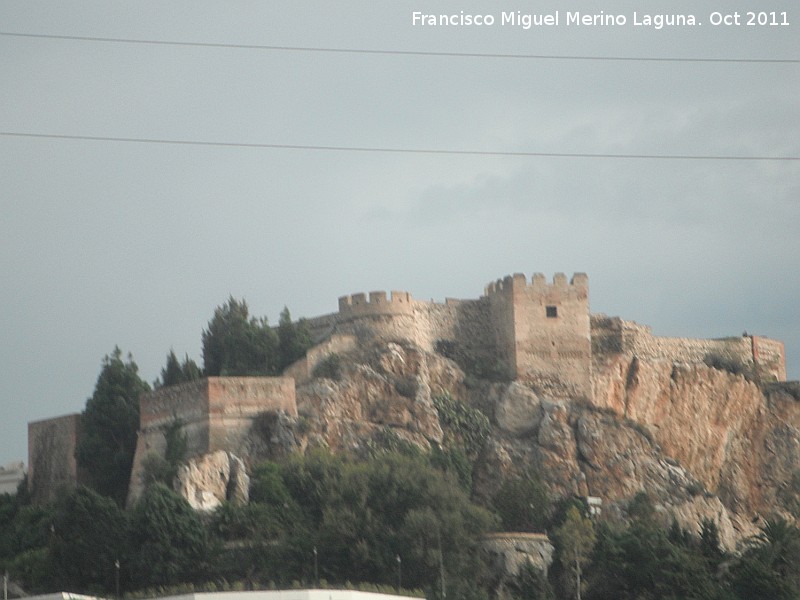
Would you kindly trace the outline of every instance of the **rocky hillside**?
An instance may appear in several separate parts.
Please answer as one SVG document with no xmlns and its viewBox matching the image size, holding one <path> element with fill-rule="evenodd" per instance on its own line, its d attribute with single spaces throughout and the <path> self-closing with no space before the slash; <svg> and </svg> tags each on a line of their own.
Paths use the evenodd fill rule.
<svg viewBox="0 0 800 600">
<path fill-rule="evenodd" d="M 731 548 L 756 530 L 764 515 L 796 513 L 798 474 L 800 470 L 800 401 L 778 388 L 766 395 L 746 378 L 702 365 L 640 360 L 632 356 L 614 355 L 595 365 L 593 402 L 549 395 L 516 382 L 494 384 L 469 377 L 455 362 L 407 343 L 374 343 L 335 357 L 297 389 L 298 421 L 275 418 L 269 433 L 273 455 L 312 445 L 366 452 L 379 447 L 406 442 L 427 449 L 459 442 L 474 463 L 474 496 L 488 500 L 505 477 L 536 469 L 554 497 L 569 495 L 600 497 L 604 515 L 610 518 L 624 518 L 624 507 L 637 492 L 646 491 L 668 523 L 672 518 L 694 530 L 703 517 L 718 522 L 723 543 Z M 478 452 L 451 416 L 443 413 L 443 397 L 475 415 L 485 415 L 491 426 Z"/>
</svg>

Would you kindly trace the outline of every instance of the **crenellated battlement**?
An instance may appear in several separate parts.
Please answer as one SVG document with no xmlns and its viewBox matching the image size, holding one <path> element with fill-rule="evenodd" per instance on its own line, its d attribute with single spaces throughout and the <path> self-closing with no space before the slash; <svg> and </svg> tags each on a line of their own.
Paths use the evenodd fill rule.
<svg viewBox="0 0 800 600">
<path fill-rule="evenodd" d="M 539 295 L 550 298 L 567 297 L 583 299 L 588 297 L 588 276 L 584 273 L 578 272 L 573 274 L 572 280 L 568 280 L 564 273 L 556 273 L 553 278 L 552 283 L 548 283 L 544 273 L 534 273 L 529 282 L 523 273 L 516 273 L 490 283 L 485 288 L 485 296 L 489 297 L 499 295 L 512 295 L 516 293 L 524 293 L 528 295 Z"/>
<path fill-rule="evenodd" d="M 371 291 L 368 296 L 363 293 L 357 293 L 347 296 L 343 296 L 338 299 L 339 314 L 344 317 L 378 315 L 412 314 L 414 306 L 414 300 L 409 292 L 401 291 L 392 291 L 389 297 L 385 291 Z"/>
<path fill-rule="evenodd" d="M 560 381 L 569 394 L 576 396 L 588 396 L 590 392 L 591 362 L 591 349 L 589 319 L 588 278 L 586 273 L 574 273 L 570 281 L 564 273 L 556 273 L 550 283 L 542 273 L 534 273 L 529 281 L 522 273 L 507 276 L 486 286 L 484 296 L 491 307 L 492 318 L 496 328 L 495 343 L 503 361 L 508 364 L 514 377 L 532 382 Z"/>
</svg>

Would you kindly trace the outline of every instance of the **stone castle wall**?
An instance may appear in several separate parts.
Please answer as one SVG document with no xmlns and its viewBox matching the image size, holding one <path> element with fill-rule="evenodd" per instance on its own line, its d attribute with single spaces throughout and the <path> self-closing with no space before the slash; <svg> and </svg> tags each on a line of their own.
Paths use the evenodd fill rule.
<svg viewBox="0 0 800 600">
<path fill-rule="evenodd" d="M 308 350 L 305 356 L 286 368 L 283 373 L 284 377 L 288 377 L 294 380 L 296 385 L 301 385 L 309 381 L 313 376 L 315 367 L 322 361 L 332 354 L 344 354 L 353 350 L 357 347 L 357 340 L 354 335 L 344 334 L 332 334 L 329 338 L 317 344 Z"/>
<path fill-rule="evenodd" d="M 28 487 L 33 503 L 42 504 L 55 501 L 63 488 L 72 488 L 84 480 L 78 468 L 75 453 L 80 432 L 81 414 L 71 414 L 65 416 L 32 422 L 28 424 Z"/>
<path fill-rule="evenodd" d="M 216 377 L 208 379 L 209 427 L 208 452 L 225 450 L 241 456 L 249 456 L 248 438 L 254 419 L 267 411 L 281 411 L 292 417 L 297 417 L 294 379 L 287 377 Z"/>
<path fill-rule="evenodd" d="M 221 450 L 247 455 L 254 423 L 263 412 L 280 410 L 296 416 L 295 382 L 303 383 L 311 377 L 314 366 L 331 353 L 344 353 L 368 341 L 411 341 L 427 352 L 451 350 L 466 364 L 508 368 L 509 375 L 556 395 L 591 397 L 593 369 L 602 369 L 604 360 L 617 354 L 630 354 L 645 359 L 701 363 L 710 353 L 735 360 L 753 367 L 766 380 L 786 381 L 784 344 L 755 335 L 712 340 L 656 337 L 648 327 L 614 317 L 589 314 L 588 276 L 578 272 L 570 280 L 559 272 L 550 283 L 539 273 L 529 280 L 519 273 L 489 284 L 478 299 L 448 299 L 443 303 L 421 301 L 402 291 L 360 293 L 339 297 L 338 312 L 306 320 L 316 346 L 278 378 L 211 378 L 157 390 L 142 397 L 140 429 L 131 488 L 134 498 L 141 489 L 143 462 L 149 452 L 163 457 L 166 449 L 165 428 L 178 421 L 187 437 L 190 457 Z M 80 414 L 29 424 L 29 485 L 37 498 L 48 500 L 60 485 L 74 485 L 80 478 L 73 456 L 80 430 Z"/>
<path fill-rule="evenodd" d="M 577 272 L 569 282 L 563 273 L 555 274 L 552 284 L 547 283 L 544 275 L 536 273 L 529 283 L 523 274 L 516 274 L 487 287 L 487 294 L 493 306 L 500 336 L 498 347 L 503 348 L 516 378 L 534 383 L 550 384 L 556 380 L 573 396 L 589 397 L 591 392 L 591 345 L 588 294 L 588 277 Z"/>
<path fill-rule="evenodd" d="M 783 342 L 759 336 L 751 336 L 753 360 L 758 367 L 762 378 L 767 380 L 782 381 L 786 381 L 787 376 L 786 369 L 785 348 Z"/>
<path fill-rule="evenodd" d="M 429 352 L 437 351 L 443 342 L 473 363 L 481 363 L 492 368 L 498 360 L 505 365 L 511 376 L 535 383 L 559 382 L 569 394 L 586 396 L 590 393 L 591 353 L 588 296 L 588 279 L 585 274 L 576 274 L 571 282 L 562 274 L 557 274 L 550 285 L 541 274 L 534 275 L 528 284 L 524 275 L 516 274 L 490 284 L 481 298 L 468 300 L 448 299 L 443 303 L 419 301 L 403 291 L 360 293 L 339 297 L 339 312 L 307 320 L 315 343 L 340 335 L 352 335 L 361 340 L 379 339 L 384 341 L 409 340 Z"/>
<path fill-rule="evenodd" d="M 151 454 L 162 457 L 166 454 L 166 428 L 175 423 L 179 424 L 187 440 L 186 459 L 222 450 L 241 456 L 249 456 L 252 428 L 259 415 L 272 411 L 283 411 L 293 418 L 297 416 L 294 379 L 288 377 L 212 377 L 191 382 L 160 388 L 140 397 L 140 424 L 127 503 L 132 504 L 143 493 L 146 458 Z"/>
<path fill-rule="evenodd" d="M 606 356 L 620 353 L 633 355 L 646 360 L 664 360 L 687 363 L 704 363 L 707 358 L 714 357 L 733 361 L 746 368 L 754 368 L 757 374 L 766 380 L 786 381 L 786 374 L 784 344 L 779 341 L 759 336 L 748 335 L 711 339 L 654 336 L 650 327 L 633 322 L 603 315 L 593 315 L 591 319 L 592 350 L 595 363 L 602 362 Z"/>
</svg>

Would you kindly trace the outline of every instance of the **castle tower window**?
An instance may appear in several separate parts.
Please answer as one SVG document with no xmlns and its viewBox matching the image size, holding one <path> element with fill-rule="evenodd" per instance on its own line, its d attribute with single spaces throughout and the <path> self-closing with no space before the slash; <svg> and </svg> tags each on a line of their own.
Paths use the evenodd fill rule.
<svg viewBox="0 0 800 600">
<path fill-rule="evenodd" d="M 555 306 L 546 306 L 546 317 L 549 318 L 557 318 L 558 314 L 557 307 Z"/>
</svg>

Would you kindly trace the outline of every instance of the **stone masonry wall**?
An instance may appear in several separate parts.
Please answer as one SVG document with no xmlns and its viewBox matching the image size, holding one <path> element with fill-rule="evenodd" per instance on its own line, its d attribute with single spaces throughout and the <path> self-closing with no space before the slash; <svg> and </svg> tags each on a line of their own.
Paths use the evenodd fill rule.
<svg viewBox="0 0 800 600">
<path fill-rule="evenodd" d="M 71 414 L 65 416 L 28 423 L 28 486 L 33 504 L 44 504 L 56 500 L 60 491 L 65 488 L 71 488 L 83 481 L 77 465 L 75 452 L 80 431 L 81 414 Z"/>
<path fill-rule="evenodd" d="M 283 411 L 291 417 L 297 417 L 294 379 L 286 377 L 208 377 L 209 429 L 208 452 L 223 450 L 242 456 L 250 456 L 247 439 L 254 419 L 259 415 L 268 411 Z"/>
<path fill-rule="evenodd" d="M 284 370 L 283 375 L 294 379 L 296 385 L 301 385 L 309 381 L 313 375 L 315 367 L 323 360 L 332 354 L 343 354 L 354 350 L 357 346 L 357 340 L 355 336 L 347 334 L 332 334 L 328 339 L 321 342 L 309 349 L 304 357 L 298 360 Z"/>
<path fill-rule="evenodd" d="M 606 356 L 617 353 L 630 354 L 646 360 L 663 360 L 688 363 L 703 363 L 707 357 L 714 356 L 735 361 L 745 367 L 755 367 L 760 375 L 766 380 L 786 381 L 786 374 L 784 346 L 782 342 L 759 336 L 744 335 L 739 337 L 731 337 L 712 339 L 666 337 L 654 336 L 650 327 L 615 317 L 608 317 L 604 315 L 592 315 L 591 323 L 593 359 L 597 367 Z"/>
<path fill-rule="evenodd" d="M 786 371 L 785 348 L 783 342 L 759 336 L 752 336 L 752 345 L 753 359 L 759 370 L 762 378 L 766 380 L 785 381 L 787 376 Z"/>
<path fill-rule="evenodd" d="M 588 294 L 588 277 L 577 272 L 569 282 L 563 273 L 557 273 L 550 285 L 542 274 L 535 274 L 529 284 L 523 274 L 516 274 L 487 287 L 487 294 L 492 302 L 501 337 L 509 335 L 509 301 L 512 336 L 509 340 L 500 340 L 498 347 L 514 345 L 510 356 L 516 377 L 537 384 L 551 385 L 557 381 L 569 395 L 590 397 L 591 391 L 591 345 Z"/>
<path fill-rule="evenodd" d="M 164 457 L 166 450 L 165 428 L 178 421 L 187 438 L 187 459 L 221 450 L 244 456 L 248 455 L 248 437 L 254 421 L 259 415 L 269 411 L 281 410 L 292 416 L 297 416 L 294 380 L 288 377 L 213 377 L 173 386 L 163 387 L 143 395 L 140 399 L 140 424 L 127 503 L 132 504 L 142 493 L 144 486 L 144 466 L 148 453 Z"/>
<path fill-rule="evenodd" d="M 569 282 L 564 274 L 557 274 L 549 285 L 542 274 L 535 274 L 529 284 L 520 273 L 487 285 L 484 297 L 472 300 L 449 299 L 442 303 L 414 300 L 408 292 L 372 292 L 339 297 L 339 313 L 307 320 L 314 340 L 318 343 L 335 335 L 352 335 L 360 339 L 409 340 L 427 351 L 436 351 L 439 343 L 444 342 L 458 355 L 489 370 L 496 370 L 498 360 L 506 365 L 511 376 L 541 384 L 550 390 L 578 396 L 590 394 L 591 350 L 588 298 L 588 278 L 579 272 Z M 297 373 L 298 367 L 293 366 L 290 373 Z"/>
</svg>

